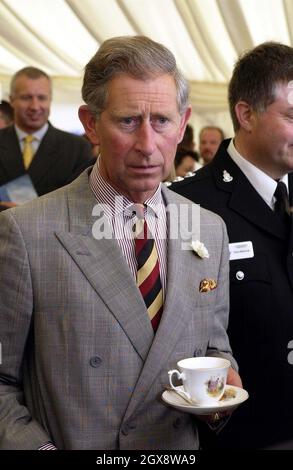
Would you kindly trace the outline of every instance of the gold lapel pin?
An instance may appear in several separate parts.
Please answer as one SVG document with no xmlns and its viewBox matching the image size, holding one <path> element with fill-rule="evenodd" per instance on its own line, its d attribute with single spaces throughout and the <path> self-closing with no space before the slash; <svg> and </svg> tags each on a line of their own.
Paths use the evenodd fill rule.
<svg viewBox="0 0 293 470">
<path fill-rule="evenodd" d="M 215 280 L 211 279 L 203 279 L 200 283 L 199 287 L 199 291 L 202 292 L 208 292 L 215 289 L 217 287 L 217 283 Z"/>
</svg>

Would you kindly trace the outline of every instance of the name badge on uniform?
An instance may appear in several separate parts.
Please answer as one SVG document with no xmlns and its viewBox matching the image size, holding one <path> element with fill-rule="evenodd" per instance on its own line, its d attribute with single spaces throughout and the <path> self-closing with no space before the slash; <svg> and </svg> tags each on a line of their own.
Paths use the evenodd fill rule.
<svg viewBox="0 0 293 470">
<path fill-rule="evenodd" d="M 246 241 L 244 242 L 230 243 L 229 246 L 230 257 L 230 261 L 234 260 L 250 258 L 254 257 L 254 253 L 253 246 L 251 241 Z"/>
</svg>

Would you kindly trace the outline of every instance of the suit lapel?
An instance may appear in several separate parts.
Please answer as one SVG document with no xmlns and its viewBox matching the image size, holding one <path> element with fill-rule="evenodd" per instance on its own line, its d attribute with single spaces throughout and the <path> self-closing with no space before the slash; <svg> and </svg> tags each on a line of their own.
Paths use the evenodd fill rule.
<svg viewBox="0 0 293 470">
<path fill-rule="evenodd" d="M 49 124 L 48 130 L 41 142 L 37 151 L 27 172 L 36 185 L 42 177 L 47 174 L 50 167 L 55 164 L 55 161 L 59 159 L 60 144 L 58 141 L 56 130 Z M 24 167 L 22 155 L 17 136 L 13 125 L 5 131 L 5 135 L 0 144 L 0 154 L 1 162 L 7 173 L 7 180 L 13 179 L 25 173 L 26 171 Z"/>
<path fill-rule="evenodd" d="M 291 285 L 292 289 L 293 287 L 293 262 L 292 258 L 293 238 L 293 215 L 291 212 L 291 231 L 289 239 L 287 255 L 287 269 L 288 275 Z M 292 209 L 293 207 L 293 172 L 289 174 L 288 175 L 289 197 L 290 208 Z"/>
<path fill-rule="evenodd" d="M 78 266 L 81 271 L 115 317 L 130 340 L 140 357 L 145 360 L 153 340 L 154 334 L 146 312 L 146 307 L 123 255 L 116 241 L 104 239 L 98 240 L 93 237 L 92 228 L 96 219 L 92 215 L 92 210 L 97 203 L 87 183 L 87 171 L 72 185 L 78 190 L 72 192 L 68 201 L 69 215 L 69 232 L 57 232 L 56 236 Z"/>
<path fill-rule="evenodd" d="M 5 169 L 8 177 L 7 180 L 13 179 L 21 174 L 25 173 L 25 168 L 24 168 L 22 155 L 17 136 L 15 131 L 14 126 L 10 126 L 5 132 L 5 136 L 2 140 L 0 146 L 0 154 L 1 162 Z"/>
<path fill-rule="evenodd" d="M 202 260 L 194 255 L 190 249 L 183 249 L 184 245 L 189 245 L 191 241 L 190 238 L 187 242 L 181 237 L 185 234 L 179 231 L 188 226 L 188 217 L 190 223 L 191 211 L 180 214 L 180 228 L 177 217 L 168 211 L 167 215 L 168 227 L 168 258 L 167 281 L 167 290 L 163 316 L 155 337 L 154 347 L 160 346 L 163 337 L 167 338 L 168 346 L 166 354 L 169 355 L 181 335 L 182 329 L 186 328 L 186 322 L 188 322 L 188 315 L 192 316 L 194 308 L 194 293 L 198 291 L 201 275 L 200 265 Z M 180 277 L 179 273 L 184 273 L 184 280 L 186 291 L 193 294 L 184 298 L 184 302 L 186 306 L 182 311 L 182 283 L 177 281 Z M 168 191 L 163 188 L 164 197 L 167 205 L 175 204 L 176 198 L 172 192 Z M 192 263 L 189 261 L 192 257 Z M 173 236 L 177 234 L 178 230 L 178 236 Z M 195 238 L 200 238 L 199 235 Z"/>
<path fill-rule="evenodd" d="M 143 401 L 156 378 L 166 366 L 169 357 L 182 336 L 182 332 L 190 322 L 192 316 L 196 310 L 196 295 L 200 295 L 198 287 L 200 283 L 202 271 L 200 264 L 202 260 L 196 257 L 191 250 L 181 250 L 184 242 L 179 231 L 178 237 L 170 238 L 170 233 L 176 233 L 178 228 L 178 220 L 167 212 L 168 220 L 168 259 L 167 282 L 167 291 L 162 318 L 157 331 L 146 361 L 133 394 L 126 415 L 130 415 L 137 406 L 143 405 Z M 163 192 L 167 205 L 174 202 L 178 208 L 178 200 L 174 194 L 170 191 L 163 189 Z M 184 297 L 184 310 L 182 307 L 182 301 L 183 289 L 189 294 Z M 184 288 L 180 281 L 180 273 L 184 273 Z M 180 225 L 187 226 L 187 221 L 181 218 Z M 166 381 L 167 379 L 167 369 L 166 371 Z M 192 262 L 189 261 L 192 256 Z"/>
<path fill-rule="evenodd" d="M 214 177 L 216 185 L 222 190 L 231 194 L 228 204 L 229 208 L 237 213 L 258 227 L 281 239 L 286 239 L 286 229 L 275 216 L 273 212 L 253 187 L 237 165 L 236 165 L 222 145 L 221 150 L 215 158 L 210 167 Z M 232 181 L 225 181 L 224 176 L 224 171 L 228 172 L 233 179 Z"/>
<path fill-rule="evenodd" d="M 289 195 L 289 201 L 291 208 L 293 205 L 293 172 L 292 172 L 288 174 L 288 179 Z"/>
<path fill-rule="evenodd" d="M 35 183 L 36 184 L 41 180 L 43 176 L 47 174 L 50 168 L 54 165 L 56 160 L 59 158 L 60 144 L 58 140 L 56 131 L 53 126 L 49 122 L 49 127 L 39 146 L 37 151 L 28 170 L 29 174 Z"/>
</svg>

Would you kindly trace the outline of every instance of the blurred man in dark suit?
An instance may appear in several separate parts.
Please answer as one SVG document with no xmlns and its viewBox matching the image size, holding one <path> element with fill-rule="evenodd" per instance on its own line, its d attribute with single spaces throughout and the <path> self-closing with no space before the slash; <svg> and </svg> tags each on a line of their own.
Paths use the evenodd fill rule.
<svg viewBox="0 0 293 470">
<path fill-rule="evenodd" d="M 91 161 L 91 151 L 90 144 L 80 137 L 54 128 L 48 121 L 52 96 L 51 81 L 48 75 L 43 71 L 33 67 L 26 67 L 15 74 L 11 82 L 10 101 L 14 111 L 14 125 L 0 130 L 0 186 L 26 173 L 30 176 L 38 195 L 42 195 L 65 185 L 72 174 L 78 174 L 78 170 L 86 166 L 87 161 Z"/>
</svg>

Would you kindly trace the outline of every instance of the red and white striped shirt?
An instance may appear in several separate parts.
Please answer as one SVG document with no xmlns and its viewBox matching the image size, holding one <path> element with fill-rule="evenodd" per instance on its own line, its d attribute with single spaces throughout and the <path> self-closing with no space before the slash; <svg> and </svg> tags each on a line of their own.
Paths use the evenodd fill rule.
<svg viewBox="0 0 293 470">
<path fill-rule="evenodd" d="M 117 192 L 99 173 L 98 160 L 92 170 L 89 181 L 90 187 L 93 192 L 98 204 L 102 205 L 104 214 L 110 226 L 112 233 L 118 244 L 135 279 L 137 274 L 137 262 L 135 252 L 135 245 L 133 235 L 133 227 L 138 218 L 133 211 L 134 202 Z M 143 203 L 147 208 L 145 212 L 145 217 L 149 230 L 154 238 L 159 258 L 160 274 L 163 291 L 163 298 L 165 297 L 167 276 L 167 244 L 168 237 L 167 228 L 166 207 L 162 196 L 160 184 L 154 195 Z"/>
</svg>

